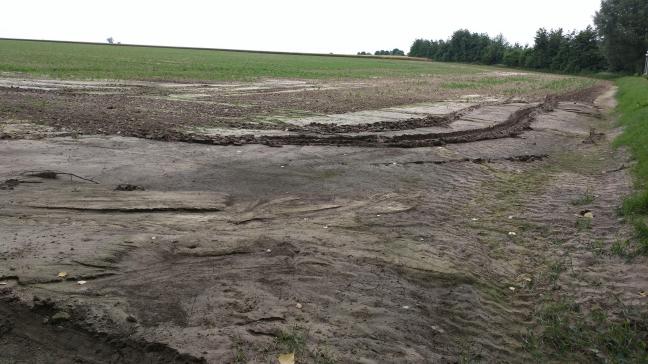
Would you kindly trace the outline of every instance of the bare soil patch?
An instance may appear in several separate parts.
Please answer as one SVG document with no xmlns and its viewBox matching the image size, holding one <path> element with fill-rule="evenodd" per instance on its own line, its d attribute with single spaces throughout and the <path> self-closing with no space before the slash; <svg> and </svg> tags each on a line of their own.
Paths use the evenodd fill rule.
<svg viewBox="0 0 648 364">
<path fill-rule="evenodd" d="M 595 335 L 593 328 L 615 329 L 620 319 L 635 322 L 645 308 L 648 273 L 644 258 L 629 260 L 616 253 L 616 244 L 630 233 L 614 211 L 630 187 L 625 154 L 608 146 L 616 131 L 607 115 L 608 103 L 590 103 L 599 88 L 560 97 L 478 103 L 479 108 L 424 124 L 365 123 L 369 130 L 344 130 L 332 125 L 294 137 L 272 136 L 271 147 L 253 139 L 220 145 L 204 133 L 205 144 L 132 138 L 128 126 L 114 128 L 123 135 L 55 135 L 56 130 L 40 131 L 40 139 L 8 131 L 0 145 L 0 230 L 5 243 L 1 248 L 0 280 L 4 294 L 0 309 L 11 318 L 0 322 L 0 342 L 7 343 L 6 359 L 19 361 L 52 350 L 63 358 L 81 358 L 90 362 L 156 361 L 181 362 L 276 362 L 277 355 L 294 351 L 299 362 L 517 362 L 535 360 L 603 361 L 621 355 Z M 579 340 L 566 347 L 556 345 L 571 326 L 559 326 L 560 322 L 580 322 Z M 169 128 L 147 138 L 160 139 L 198 135 L 175 131 L 178 121 L 170 121 Z M 27 175 L 26 171 L 54 171 L 84 177 L 61 176 Z M 254 120 L 254 129 L 290 134 L 273 124 L 265 129 Z M 444 133 L 407 134 L 425 128 L 446 128 Z M 637 324 L 627 337 L 641 338 L 645 331 Z M 602 308 L 607 315 L 603 322 L 590 319 Z M 389 142 L 376 139 L 380 133 L 396 133 Z M 474 128 L 454 132 L 453 127 L 476 124 Z M 344 113 L 354 111 L 347 105 L 333 110 Z M 144 128 L 154 134 L 159 121 Z M 600 136 L 589 142 L 594 127 Z M 4 90 L 17 95 L 26 91 Z"/>
</svg>

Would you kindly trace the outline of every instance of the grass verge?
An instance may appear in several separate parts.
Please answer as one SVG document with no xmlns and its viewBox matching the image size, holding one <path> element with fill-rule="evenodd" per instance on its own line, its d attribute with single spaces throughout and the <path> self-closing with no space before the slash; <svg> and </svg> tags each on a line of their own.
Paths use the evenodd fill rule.
<svg viewBox="0 0 648 364">
<path fill-rule="evenodd" d="M 648 79 L 637 77 L 625 77 L 617 80 L 618 90 L 617 96 L 618 102 L 617 111 L 620 122 L 624 127 L 624 133 L 614 142 L 618 146 L 626 146 L 632 154 L 636 162 L 633 168 L 637 192 L 627 198 L 622 205 L 621 212 L 635 228 L 637 245 L 635 254 L 648 255 L 648 215 Z"/>
<path fill-rule="evenodd" d="M 536 313 L 540 329 L 536 331 L 530 331 L 524 339 L 525 349 L 533 355 L 536 360 L 551 359 L 566 362 L 636 363 L 648 361 L 648 356 L 646 315 L 620 305 L 618 312 L 612 317 L 603 309 L 595 309 L 589 312 L 585 312 L 580 305 L 565 298 L 548 299 Z"/>
</svg>

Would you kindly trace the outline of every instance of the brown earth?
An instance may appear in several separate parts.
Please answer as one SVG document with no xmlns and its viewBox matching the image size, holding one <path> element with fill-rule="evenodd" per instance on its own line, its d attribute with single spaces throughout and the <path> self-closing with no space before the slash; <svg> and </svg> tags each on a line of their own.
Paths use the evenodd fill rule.
<svg viewBox="0 0 648 364">
<path fill-rule="evenodd" d="M 123 136 L 176 126 L 177 118 L 164 125 L 164 104 L 148 105 L 142 124 L 112 123 L 96 114 L 107 99 L 75 103 L 57 92 L 4 90 L 3 104 L 17 105 L 33 96 L 69 105 L 97 104 L 85 112 L 80 106 L 43 109 L 44 116 L 57 115 L 66 128 L 117 133 L 122 136 L 56 135 L 57 130 L 24 122 L 14 129 L 7 127 L 0 148 L 0 207 L 1 257 L 0 343 L 4 362 L 276 362 L 277 354 L 296 351 L 298 362 L 400 363 L 445 362 L 524 362 L 542 356 L 560 362 L 562 356 L 551 344 L 530 348 L 531 338 L 545 334 L 540 311 L 549 302 L 573 301 L 585 313 L 604 308 L 612 320 L 634 308 L 645 308 L 648 273 L 645 257 L 630 261 L 612 253 L 614 243 L 630 235 L 630 230 L 616 214 L 616 208 L 630 189 L 627 155 L 608 144 L 617 132 L 607 114 L 612 102 L 610 91 L 592 103 L 600 88 L 551 99 L 513 123 L 519 130 L 433 147 L 404 148 L 363 146 L 291 145 L 276 148 L 255 144 L 229 146 L 147 140 Z M 573 353 L 572 361 L 604 361 L 612 356 L 605 347 Z M 36 117 L 31 107 L 4 118 L 6 125 Z"/>
<path fill-rule="evenodd" d="M 480 93 L 476 97 L 485 100 L 512 96 L 531 102 L 543 100 L 547 92 L 541 85 L 560 79 L 558 75 L 524 74 L 538 84 L 538 88 L 529 88 L 529 81 L 504 83 L 486 87 L 475 86 L 471 90 L 442 88 L 445 82 L 465 79 L 455 77 L 422 78 L 417 80 L 399 79 L 379 79 L 368 81 L 287 81 L 267 80 L 249 84 L 182 84 L 154 82 L 69 82 L 24 78 L 8 79 L 8 82 L 0 82 L 0 118 L 30 121 L 76 134 L 98 134 L 132 136 L 160 140 L 175 141 L 183 139 L 177 131 L 197 127 L 219 127 L 265 129 L 288 128 L 282 122 L 283 118 L 304 115 L 333 114 L 434 101 L 463 98 L 467 91 Z M 585 100 L 596 92 L 576 90 L 564 90 L 574 100 Z M 478 80 L 486 75 L 468 77 L 466 81 Z M 606 83 L 599 83 L 590 90 L 600 90 Z M 505 80 L 509 77 L 504 74 L 501 79 Z M 10 136 L 0 134 L 4 139 Z"/>
</svg>

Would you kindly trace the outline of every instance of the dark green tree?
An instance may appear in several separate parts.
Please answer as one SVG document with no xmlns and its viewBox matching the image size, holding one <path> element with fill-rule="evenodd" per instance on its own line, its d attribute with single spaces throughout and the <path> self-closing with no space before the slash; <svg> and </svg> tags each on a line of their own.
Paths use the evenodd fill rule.
<svg viewBox="0 0 648 364">
<path fill-rule="evenodd" d="M 503 56 L 502 63 L 508 66 L 513 67 L 523 67 L 525 64 L 525 58 L 528 51 L 528 47 L 523 47 L 517 43 L 512 46 L 508 46 L 505 51 Z"/>
<path fill-rule="evenodd" d="M 602 40 L 602 48 L 609 65 L 611 71 L 640 72 L 644 64 L 644 56 L 648 47 L 648 0 L 602 0 L 600 11 L 596 13 L 594 21 Z"/>
<path fill-rule="evenodd" d="M 549 34 L 546 29 L 540 28 L 536 33 L 534 40 L 534 46 L 532 51 L 530 55 L 527 59 L 525 63 L 525 67 L 538 68 L 548 68 L 550 64 L 550 55 L 549 38 Z"/>
<path fill-rule="evenodd" d="M 429 41 L 423 40 L 425 39 L 416 39 L 411 46 L 408 55 L 412 57 L 427 57 L 429 52 Z M 426 47 L 426 41 L 428 44 Z"/>
<path fill-rule="evenodd" d="M 571 45 L 570 47 L 572 51 L 569 56 L 569 61 L 563 71 L 568 72 L 594 71 L 604 69 L 607 67 L 607 63 L 602 51 L 598 36 L 595 30 L 590 25 L 585 29 L 575 34 L 571 40 Z"/>
<path fill-rule="evenodd" d="M 492 39 L 488 38 L 486 44 L 488 45 L 481 51 L 481 63 L 486 64 L 499 64 L 503 63 L 504 56 L 506 51 L 510 46 L 501 34 Z"/>
</svg>

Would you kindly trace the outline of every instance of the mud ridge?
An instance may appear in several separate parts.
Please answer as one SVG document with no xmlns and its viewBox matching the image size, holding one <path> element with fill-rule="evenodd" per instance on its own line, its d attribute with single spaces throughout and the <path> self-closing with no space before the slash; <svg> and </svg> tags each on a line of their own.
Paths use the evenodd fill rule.
<svg viewBox="0 0 648 364">
<path fill-rule="evenodd" d="M 436 146 L 453 143 L 462 143 L 515 136 L 527 129 L 537 114 L 546 108 L 554 105 L 556 100 L 549 100 L 537 106 L 533 106 L 521 109 L 513 113 L 506 121 L 490 127 L 444 133 L 414 134 L 404 134 L 395 136 L 369 135 L 336 135 L 306 134 L 279 136 L 256 136 L 252 135 L 234 136 L 218 136 L 190 135 L 177 133 L 177 138 L 169 139 L 185 142 L 221 145 L 261 144 L 270 146 L 293 145 L 316 145 L 382 147 L 401 147 L 408 148 L 417 147 Z"/>
<path fill-rule="evenodd" d="M 456 143 L 463 143 L 516 136 L 527 128 L 538 114 L 553 111 L 562 101 L 581 101 L 591 103 L 608 85 L 598 85 L 586 89 L 555 95 L 548 95 L 541 104 L 521 109 L 515 112 L 505 121 L 490 127 L 444 133 L 416 134 L 407 134 L 408 130 L 424 127 L 447 125 L 467 113 L 490 104 L 484 103 L 460 110 L 446 116 L 430 116 L 422 118 L 414 118 L 399 122 L 390 122 L 386 121 L 368 124 L 348 125 L 310 124 L 305 127 L 289 127 L 284 130 L 299 133 L 294 135 L 269 136 L 241 135 L 236 136 L 218 135 L 214 136 L 184 133 L 179 131 L 165 131 L 161 134 L 152 134 L 148 131 L 133 136 L 157 140 L 219 145 L 230 145 L 259 144 L 274 147 L 286 145 L 388 147 L 401 147 L 405 148 L 435 146 Z M 340 135 L 336 133 L 374 132 L 403 130 L 403 134 L 394 136 L 370 135 Z"/>
<path fill-rule="evenodd" d="M 429 115 L 424 117 L 414 118 L 396 122 L 390 121 L 386 121 L 349 125 L 343 125 L 316 123 L 312 123 L 302 127 L 291 127 L 286 130 L 293 132 L 300 132 L 329 133 L 333 134 L 338 133 L 375 132 L 385 131 L 404 130 L 428 127 L 437 126 L 446 126 L 462 117 L 468 113 L 487 105 L 496 105 L 499 103 L 481 103 L 483 104 L 474 105 L 446 115 Z"/>
<path fill-rule="evenodd" d="M 138 208 L 104 208 L 59 206 L 31 206 L 31 207 L 49 210 L 61 210 L 100 213 L 166 213 L 170 212 L 177 213 L 197 213 L 216 212 L 220 212 L 223 210 L 219 208 L 184 207 L 182 208 L 171 207 L 167 208 L 166 207 Z"/>
<path fill-rule="evenodd" d="M 374 163 L 371 165 L 385 165 L 383 166 L 392 165 L 409 165 L 414 164 L 418 165 L 423 164 L 430 164 L 441 165 L 455 163 L 469 163 L 482 164 L 500 161 L 505 161 L 529 163 L 537 161 L 541 161 L 548 157 L 548 154 L 526 154 L 522 155 L 518 155 L 509 157 L 495 158 L 465 158 L 444 160 L 418 161 L 401 162 L 381 163 Z"/>
</svg>

